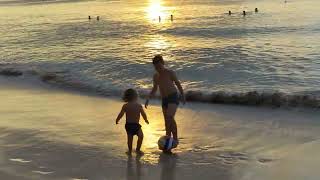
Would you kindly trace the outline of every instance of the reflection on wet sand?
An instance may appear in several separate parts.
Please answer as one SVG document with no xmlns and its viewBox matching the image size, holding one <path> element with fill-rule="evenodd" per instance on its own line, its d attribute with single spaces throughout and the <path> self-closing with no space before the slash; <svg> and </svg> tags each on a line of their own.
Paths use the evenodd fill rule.
<svg viewBox="0 0 320 180">
<path fill-rule="evenodd" d="M 175 154 L 169 154 L 171 155 L 165 154 L 160 154 L 159 158 L 158 159 L 158 164 L 161 169 L 160 179 L 163 180 L 176 180 L 176 167 L 178 156 Z M 142 166 L 141 160 L 142 156 L 137 155 L 136 157 L 131 156 L 133 155 L 128 155 L 127 163 L 126 176 L 127 180 L 138 180 L 143 179 L 144 175 L 142 172 L 143 167 Z M 154 178 L 157 175 L 153 175 Z"/>
<path fill-rule="evenodd" d="M 161 180 L 175 180 L 176 178 L 176 164 L 178 156 L 175 154 L 169 155 L 165 154 L 161 154 L 159 157 L 159 163 L 161 166 Z"/>
<path fill-rule="evenodd" d="M 132 159 L 134 158 L 130 155 L 128 155 L 127 166 L 127 180 L 140 180 L 142 176 L 141 169 L 141 162 L 140 160 L 142 156 L 137 155 L 135 158 L 135 160 Z M 136 167 L 134 169 L 134 164 L 133 164 L 134 162 Z"/>
</svg>

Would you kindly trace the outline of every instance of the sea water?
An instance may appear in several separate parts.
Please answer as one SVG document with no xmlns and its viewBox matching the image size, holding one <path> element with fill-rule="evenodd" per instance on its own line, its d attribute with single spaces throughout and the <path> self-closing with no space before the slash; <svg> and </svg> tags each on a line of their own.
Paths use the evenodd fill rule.
<svg viewBox="0 0 320 180">
<path fill-rule="evenodd" d="M 176 71 L 186 91 L 198 91 L 202 93 L 209 93 L 218 91 L 236 93 L 253 91 L 262 92 L 282 92 L 288 94 L 296 93 L 301 94 L 318 94 L 320 79 L 320 29 L 318 8 L 320 4 L 318 0 L 197 0 L 169 0 L 109 1 L 27 1 L 6 1 L 0 0 L 0 56 L 1 68 L 12 67 L 10 68 L 31 69 L 38 72 L 58 74 L 63 80 L 59 83 L 67 81 L 101 91 L 111 92 L 118 94 L 128 87 L 134 87 L 141 90 L 149 89 L 152 83 L 152 75 L 154 71 L 151 61 L 152 57 L 157 54 L 162 54 L 168 66 Z M 258 7 L 258 14 L 253 10 Z M 242 11 L 248 12 L 243 16 Z M 87 16 L 92 16 L 90 21 Z M 97 16 L 101 17 L 98 22 Z"/>
</svg>

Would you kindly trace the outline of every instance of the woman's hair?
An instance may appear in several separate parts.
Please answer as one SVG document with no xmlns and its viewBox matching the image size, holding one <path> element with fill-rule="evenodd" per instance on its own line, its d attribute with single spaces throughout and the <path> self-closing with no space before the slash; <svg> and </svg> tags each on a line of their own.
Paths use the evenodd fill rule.
<svg viewBox="0 0 320 180">
<path fill-rule="evenodd" d="M 122 99 L 124 100 L 122 101 L 129 102 L 137 98 L 138 96 L 138 92 L 137 94 L 136 90 L 129 88 L 131 89 L 127 89 L 124 93 Z"/>
<path fill-rule="evenodd" d="M 159 63 L 164 64 L 164 61 L 162 55 L 156 55 L 152 60 L 153 64 L 155 65 Z"/>
</svg>

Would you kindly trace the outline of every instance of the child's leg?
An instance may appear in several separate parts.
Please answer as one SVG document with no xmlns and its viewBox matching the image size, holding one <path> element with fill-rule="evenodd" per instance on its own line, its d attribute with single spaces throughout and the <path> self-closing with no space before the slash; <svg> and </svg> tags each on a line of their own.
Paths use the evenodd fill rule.
<svg viewBox="0 0 320 180">
<path fill-rule="evenodd" d="M 142 144 L 144 136 L 143 133 L 142 129 L 139 130 L 137 136 L 138 134 L 138 139 L 137 144 L 136 151 L 140 151 Z"/>
<path fill-rule="evenodd" d="M 177 109 L 178 106 L 175 104 L 169 104 L 167 109 L 166 112 L 166 123 L 170 124 L 169 125 L 169 130 L 171 135 L 172 132 L 173 137 L 177 142 L 178 140 L 178 136 L 177 127 L 175 119 L 175 116 Z"/>
<path fill-rule="evenodd" d="M 128 152 L 131 153 L 132 151 L 132 150 L 133 136 L 128 134 L 127 133 L 127 138 Z"/>
</svg>

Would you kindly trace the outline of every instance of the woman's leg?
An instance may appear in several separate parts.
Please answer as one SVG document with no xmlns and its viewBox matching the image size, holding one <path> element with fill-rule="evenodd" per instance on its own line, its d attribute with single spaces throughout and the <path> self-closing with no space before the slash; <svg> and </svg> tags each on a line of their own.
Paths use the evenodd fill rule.
<svg viewBox="0 0 320 180">
<path fill-rule="evenodd" d="M 178 105 L 174 104 L 169 104 L 167 109 L 166 110 L 165 120 L 168 125 L 169 123 L 169 127 L 170 135 L 172 132 L 173 137 L 177 142 L 178 140 L 178 134 L 177 127 L 175 119 L 175 115 L 177 110 Z"/>
<path fill-rule="evenodd" d="M 162 107 L 164 117 L 165 123 L 166 136 L 172 137 L 171 136 L 171 134 L 170 121 L 167 121 L 167 117 L 166 119 L 167 115 L 167 108 L 166 107 Z"/>
</svg>

